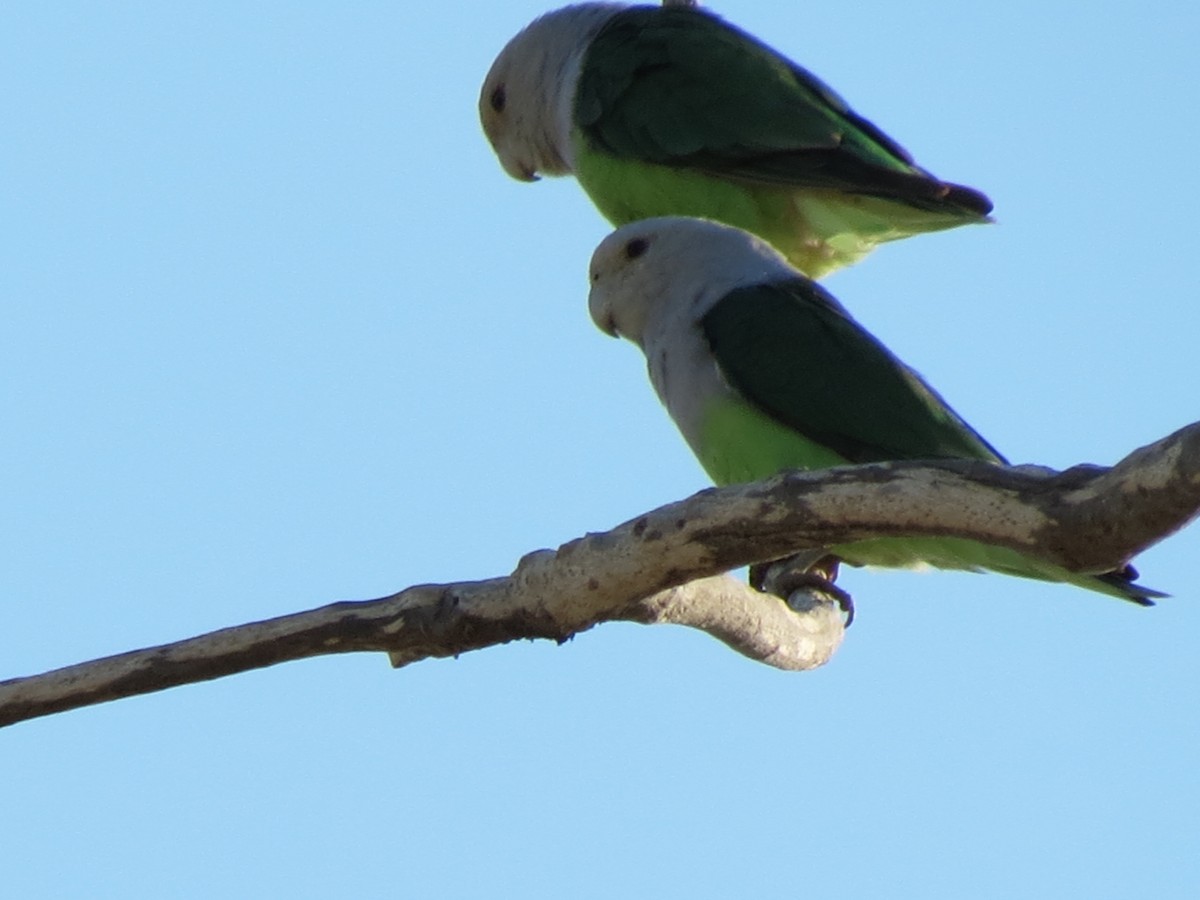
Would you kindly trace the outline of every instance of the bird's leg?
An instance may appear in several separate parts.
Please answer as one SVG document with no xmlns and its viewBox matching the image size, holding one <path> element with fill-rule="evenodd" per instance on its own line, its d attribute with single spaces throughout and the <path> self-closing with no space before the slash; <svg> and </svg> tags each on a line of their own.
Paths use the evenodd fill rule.
<svg viewBox="0 0 1200 900">
<path fill-rule="evenodd" d="M 836 601 L 846 617 L 845 627 L 849 627 L 854 619 L 854 607 L 851 595 L 834 584 L 838 573 L 840 560 L 820 548 L 799 553 L 787 558 L 757 565 L 750 567 L 749 577 L 751 585 L 760 591 L 782 597 L 790 606 L 793 593 L 805 589 L 825 594 Z"/>
<path fill-rule="evenodd" d="M 777 593 L 772 579 L 776 578 L 786 570 L 809 572 L 819 566 L 830 554 L 823 548 L 815 548 L 799 552 L 787 557 L 749 566 L 749 584 L 761 592 Z M 835 565 L 830 581 L 836 578 L 837 571 Z"/>
</svg>

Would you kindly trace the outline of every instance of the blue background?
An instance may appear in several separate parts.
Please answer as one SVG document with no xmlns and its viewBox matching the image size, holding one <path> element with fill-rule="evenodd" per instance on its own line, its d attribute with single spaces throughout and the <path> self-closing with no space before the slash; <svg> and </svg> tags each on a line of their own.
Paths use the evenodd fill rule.
<svg viewBox="0 0 1200 900">
<path fill-rule="evenodd" d="M 545 7 L 533 2 L 416 8 L 394 3 L 116 3 L 8 4 L 0 14 L 0 474 L 0 676 L 22 675 L 334 601 L 379 596 L 415 583 L 501 576 L 526 552 L 610 526 L 707 484 L 653 395 L 635 348 L 603 338 L 586 316 L 587 258 L 609 228 L 570 179 L 523 185 L 504 177 L 480 131 L 474 107 L 480 82 L 499 47 Z M 830 666 L 788 675 L 745 660 L 703 634 L 669 627 L 603 626 L 564 645 L 521 643 L 392 672 L 382 655 L 316 659 L 20 724 L 0 733 L 0 855 L 10 896 L 575 896 L 1195 897 L 1200 890 L 1197 532 L 1193 527 L 1141 556 L 1143 582 L 1176 595 L 1151 611 L 1065 587 L 974 574 L 846 572 L 860 618 Z M 997 224 L 891 244 L 825 284 L 1015 462 L 1107 464 L 1197 418 L 1198 12 L 1181 2 L 830 4 L 730 1 L 713 7 L 819 74 L 941 177 L 981 187 L 995 200 Z"/>
</svg>

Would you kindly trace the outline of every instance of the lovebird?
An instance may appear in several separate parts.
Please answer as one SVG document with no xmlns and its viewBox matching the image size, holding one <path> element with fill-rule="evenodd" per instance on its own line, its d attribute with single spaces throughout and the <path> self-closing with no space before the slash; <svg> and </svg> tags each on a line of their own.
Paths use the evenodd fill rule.
<svg viewBox="0 0 1200 900">
<path fill-rule="evenodd" d="M 965 224 L 987 222 L 993 204 L 980 191 L 939 180 L 915 164 L 909 154 L 879 128 L 856 113 L 820 79 L 756 39 L 707 11 L 689 7 L 636 6 L 593 2 L 568 6 L 541 16 L 514 37 L 497 57 L 483 84 L 478 104 L 482 126 L 506 173 L 521 181 L 573 173 L 601 213 L 616 226 L 655 216 L 682 215 L 709 218 L 749 230 L 776 246 L 804 273 L 815 279 L 862 258 L 880 243 Z"/>
<path fill-rule="evenodd" d="M 589 312 L 602 332 L 627 339 L 643 350 L 654 390 L 709 476 L 719 485 L 756 481 L 788 469 L 812 470 L 841 465 L 893 460 L 971 459 L 1005 465 L 1003 456 L 948 406 L 941 396 L 857 322 L 836 298 L 790 265 L 778 251 L 756 236 L 718 222 L 667 216 L 620 227 L 601 242 L 591 258 Z M 923 567 L 994 572 L 1067 583 L 1148 606 L 1163 593 L 1136 584 L 1137 572 L 1128 566 L 1112 572 L 1075 573 L 1008 548 L 952 537 L 887 537 L 827 548 L 832 557 L 856 566 Z"/>
</svg>

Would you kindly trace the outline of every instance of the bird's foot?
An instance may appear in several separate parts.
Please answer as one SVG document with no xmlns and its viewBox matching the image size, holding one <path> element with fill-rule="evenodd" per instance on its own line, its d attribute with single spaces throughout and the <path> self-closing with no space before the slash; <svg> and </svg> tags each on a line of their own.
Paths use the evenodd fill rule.
<svg viewBox="0 0 1200 900">
<path fill-rule="evenodd" d="M 814 560 L 812 552 L 750 567 L 750 582 L 757 590 L 779 596 L 792 606 L 791 596 L 798 591 L 822 593 L 835 601 L 846 617 L 844 625 L 848 628 L 852 623 L 855 615 L 853 600 L 850 594 L 834 584 L 838 573 L 840 560 L 836 556 L 823 554 Z"/>
</svg>

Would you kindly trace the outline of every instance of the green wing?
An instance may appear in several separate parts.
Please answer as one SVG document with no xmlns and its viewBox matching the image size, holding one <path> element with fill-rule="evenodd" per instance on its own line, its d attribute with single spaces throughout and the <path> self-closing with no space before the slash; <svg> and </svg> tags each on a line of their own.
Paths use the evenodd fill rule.
<svg viewBox="0 0 1200 900">
<path fill-rule="evenodd" d="M 989 199 L 975 190 L 941 182 L 913 164 L 911 157 L 875 125 L 851 111 L 847 104 L 819 79 L 744 32 L 701 10 L 683 7 L 632 7 L 613 16 L 589 46 L 576 96 L 576 123 L 591 146 L 619 157 L 667 165 L 691 167 L 714 174 L 760 183 L 831 189 L 901 200 L 924 209 L 958 207 L 983 217 L 992 209 Z"/>
<path fill-rule="evenodd" d="M 836 301 L 812 281 L 796 279 L 738 289 L 723 297 L 701 320 L 701 328 L 726 379 L 745 398 L 775 419 L 855 463 L 898 459 L 966 458 L 1005 462 L 999 453 L 969 426 L 924 381 L 842 311 Z"/>
</svg>

